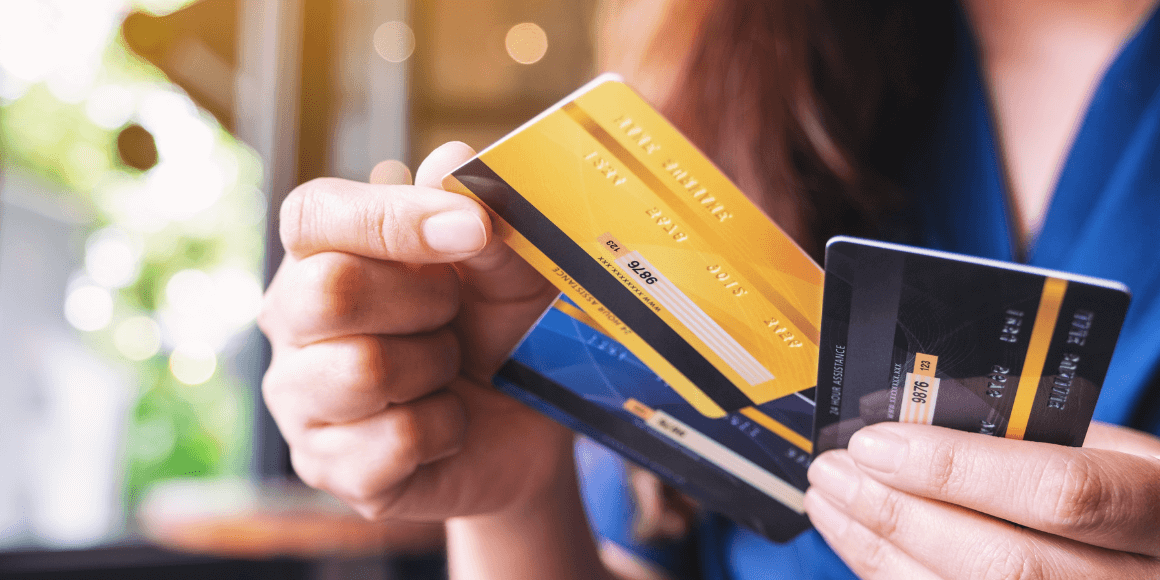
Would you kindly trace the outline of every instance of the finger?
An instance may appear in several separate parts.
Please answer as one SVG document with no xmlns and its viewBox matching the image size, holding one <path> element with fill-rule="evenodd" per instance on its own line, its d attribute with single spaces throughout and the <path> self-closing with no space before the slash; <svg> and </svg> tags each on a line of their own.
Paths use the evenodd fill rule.
<svg viewBox="0 0 1160 580">
<path fill-rule="evenodd" d="M 474 255 L 486 245 L 490 235 L 490 218 L 479 204 L 464 196 L 436 189 L 399 185 L 375 185 L 330 178 L 312 180 L 295 189 L 283 203 L 280 216 L 281 240 L 288 253 L 298 259 L 325 251 L 340 251 L 382 260 L 415 263 L 441 263 L 457 261 Z"/>
<path fill-rule="evenodd" d="M 888 486 L 917 495 L 962 506 L 1029 527 L 1098 546 L 1156 556 L 1160 553 L 1160 460 L 1111 451 L 1073 448 L 1050 444 L 1004 439 L 921 425 L 882 423 L 859 430 L 850 440 L 849 455 L 868 474 Z"/>
<path fill-rule="evenodd" d="M 556 489 L 575 481 L 571 471 L 573 435 L 571 431 L 539 413 L 530 411 L 524 404 L 499 392 L 489 384 L 457 379 L 447 388 L 462 400 L 469 415 L 467 422 L 468 432 L 462 437 L 462 448 L 453 456 L 421 466 L 406 482 L 384 498 L 383 515 L 390 518 L 404 513 L 408 519 L 419 521 L 444 520 L 449 517 L 493 513 L 513 507 L 512 499 L 534 495 L 544 481 L 552 481 L 551 488 Z"/>
<path fill-rule="evenodd" d="M 457 325 L 465 341 L 484 346 L 466 353 L 465 368 L 478 369 L 471 378 L 485 382 L 508 355 L 512 347 L 559 292 L 497 236 L 490 244 L 475 256 L 455 265 L 464 281 L 464 300 Z M 472 158 L 476 153 L 465 144 L 453 142 L 439 147 L 428 156 L 416 173 L 416 184 L 423 186 L 439 187 L 445 175 Z"/>
<path fill-rule="evenodd" d="M 431 152 L 420 165 L 415 175 L 415 184 L 421 187 L 441 189 L 444 176 L 468 161 L 476 155 L 474 149 L 464 143 L 452 141 L 441 145 Z"/>
<path fill-rule="evenodd" d="M 811 490 L 805 494 L 804 505 L 815 528 L 846 564 L 863 580 L 892 580 L 902 578 L 918 580 L 939 580 L 937 576 L 889 541 L 871 531 L 837 508 L 821 494 Z"/>
<path fill-rule="evenodd" d="M 326 252 L 313 255 L 299 261 L 287 260 L 280 267 L 267 293 L 259 321 L 262 329 L 273 341 L 302 346 L 316 341 L 354 334 L 389 334 L 398 335 L 429 332 L 446 325 L 457 314 L 459 299 L 458 276 L 446 265 L 419 266 L 379 261 L 339 252 Z"/>
<path fill-rule="evenodd" d="M 808 473 L 811 486 L 807 494 L 807 510 L 822 534 L 832 536 L 835 549 L 841 546 L 852 556 L 847 562 L 857 571 L 861 568 L 878 569 L 892 550 L 901 551 L 940 578 L 1015 578 L 1038 579 L 1063 578 L 1149 578 L 1160 570 L 1155 559 L 1106 549 L 1020 527 L 962 507 L 912 495 L 889 487 L 866 475 L 844 451 L 825 453 L 815 460 Z M 810 495 L 829 504 L 820 506 L 810 502 Z M 906 577 L 903 573 L 886 577 Z"/>
<path fill-rule="evenodd" d="M 377 164 L 372 170 L 369 177 L 369 183 L 373 184 L 390 185 L 412 185 L 412 177 L 409 168 L 401 162 L 396 160 L 386 160 Z"/>
<path fill-rule="evenodd" d="M 402 338 L 364 335 L 349 336 L 312 344 L 303 348 L 289 348 L 278 351 L 264 380 L 264 394 L 272 413 L 293 432 L 319 426 L 354 422 L 383 411 L 391 405 L 416 400 L 446 386 L 458 372 L 459 351 L 458 342 L 449 329 L 432 334 Z"/>
<path fill-rule="evenodd" d="M 508 355 L 512 347 L 559 292 L 497 236 L 478 254 L 455 265 L 464 281 L 464 300 L 457 325 L 466 342 L 484 346 L 468 352 L 463 367 L 477 369 L 471 378 L 485 382 Z M 452 142 L 444 145 L 432 152 L 416 172 L 416 183 L 421 186 L 438 187 L 445 175 L 474 156 L 475 152 L 465 144 Z"/>
<path fill-rule="evenodd" d="M 539 294 L 547 286 L 542 277 L 506 244 L 496 239 L 476 255 L 458 265 L 475 294 L 482 300 L 496 302 L 520 301 Z M 434 150 L 420 166 L 416 173 L 416 184 L 425 187 L 442 187 L 443 177 L 475 156 L 475 151 L 464 143 L 449 142 Z"/>
<path fill-rule="evenodd" d="M 405 482 L 420 466 L 433 463 L 456 453 L 464 443 L 463 435 L 466 429 L 466 413 L 462 402 L 457 395 L 445 390 L 408 404 L 395 406 L 358 422 L 312 429 L 299 445 L 292 447 L 295 470 L 306 484 L 332 493 L 370 519 L 382 519 L 389 516 L 388 511 L 396 495 L 406 488 Z"/>
<path fill-rule="evenodd" d="M 1138 455 L 1160 458 L 1160 439 L 1150 434 L 1119 426 L 1115 426 L 1100 422 L 1093 422 L 1090 426 L 1084 444 L 1085 448 L 1103 449 L 1123 452 Z"/>
</svg>

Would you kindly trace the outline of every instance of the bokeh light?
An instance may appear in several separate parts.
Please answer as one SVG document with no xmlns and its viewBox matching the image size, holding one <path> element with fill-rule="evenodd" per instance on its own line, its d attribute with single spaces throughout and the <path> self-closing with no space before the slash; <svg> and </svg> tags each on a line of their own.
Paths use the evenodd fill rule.
<svg viewBox="0 0 1160 580">
<path fill-rule="evenodd" d="M 213 283 L 209 275 L 198 269 L 186 269 L 175 273 L 166 284 L 166 298 L 169 304 L 176 308 L 183 310 L 207 310 L 208 303 L 213 287 Z"/>
<path fill-rule="evenodd" d="M 116 129 L 128 123 L 135 109 L 135 99 L 132 91 L 124 86 L 113 84 L 108 84 L 96 88 L 89 96 L 85 104 L 85 113 L 92 122 L 98 126 L 107 129 Z"/>
<path fill-rule="evenodd" d="M 534 64 L 543 58 L 548 48 L 548 39 L 545 31 L 535 23 L 527 22 L 513 26 L 507 33 L 505 40 L 505 48 L 512 59 L 521 64 Z"/>
<path fill-rule="evenodd" d="M 63 102 L 72 103 L 83 101 L 87 96 L 100 68 L 102 55 L 109 38 L 119 23 L 124 0 L 63 0 L 13 1 L 0 1 L 0 74 L 4 73 L 29 84 L 44 82 L 51 93 Z"/>
<path fill-rule="evenodd" d="M 408 59 L 412 54 L 416 45 L 415 35 L 412 30 L 406 23 L 399 21 L 389 21 L 379 26 L 372 37 L 375 50 L 384 60 L 394 63 L 400 63 Z"/>
<path fill-rule="evenodd" d="M 216 370 L 217 360 L 214 350 L 207 345 L 196 343 L 178 345 L 172 353 L 169 360 L 171 372 L 178 381 L 187 385 L 196 385 L 201 384 L 209 380 Z"/>
<path fill-rule="evenodd" d="M 214 289 L 214 311 L 224 324 L 233 329 L 244 327 L 255 320 L 261 308 L 263 295 L 261 285 L 258 279 L 253 273 L 238 268 L 226 268 L 214 273 L 212 277 Z"/>
<path fill-rule="evenodd" d="M 225 267 L 209 273 L 195 269 L 182 270 L 171 277 L 165 287 L 165 305 L 159 314 L 166 343 L 171 345 L 194 344 L 205 345 L 215 352 L 222 352 L 232 337 L 254 321 L 262 305 L 262 291 L 260 281 L 254 273 L 239 268 Z"/>
<path fill-rule="evenodd" d="M 134 282 L 138 274 L 138 257 L 130 236 L 120 229 L 109 227 L 98 231 L 90 236 L 86 245 L 85 260 L 86 272 L 96 283 L 107 288 L 122 288 Z"/>
<path fill-rule="evenodd" d="M 208 158 L 213 150 L 215 138 L 212 130 L 198 113 L 196 106 L 186 95 L 170 90 L 152 90 L 142 96 L 137 115 L 142 126 L 154 136 L 160 159 L 163 163 L 167 161 L 200 160 Z"/>
<path fill-rule="evenodd" d="M 119 352 L 128 359 L 134 361 L 140 361 L 150 358 L 159 352 L 161 345 L 161 331 L 159 325 L 149 317 L 143 316 L 137 316 L 125 320 L 118 325 L 114 332 L 114 343 Z"/>
<path fill-rule="evenodd" d="M 228 181 L 222 170 L 221 166 L 209 160 L 188 159 L 184 161 L 162 162 L 148 172 L 146 179 L 146 192 L 148 213 L 156 223 L 163 224 L 168 222 L 189 220 L 201 212 L 213 206 L 225 193 Z"/>
<path fill-rule="evenodd" d="M 106 327 L 111 320 L 113 309 L 113 300 L 108 290 L 93 284 L 83 283 L 71 288 L 66 297 L 64 308 L 65 319 L 74 327 L 83 331 L 96 331 Z"/>
</svg>

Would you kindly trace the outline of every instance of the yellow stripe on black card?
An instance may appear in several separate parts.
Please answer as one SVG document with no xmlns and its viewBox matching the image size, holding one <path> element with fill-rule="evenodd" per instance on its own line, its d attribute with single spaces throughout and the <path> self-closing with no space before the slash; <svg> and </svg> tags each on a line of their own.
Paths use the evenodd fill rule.
<svg viewBox="0 0 1160 580">
<path fill-rule="evenodd" d="M 740 410 L 740 413 L 809 454 L 813 453 L 813 443 L 806 437 L 801 435 L 787 426 L 775 420 L 754 407 L 747 407 Z"/>
<path fill-rule="evenodd" d="M 1055 278 L 1046 278 L 1029 342 L 1027 354 L 1019 380 L 1010 418 L 1005 434 L 1005 438 L 1022 439 L 1025 434 L 1049 349 L 1068 284 L 1066 280 Z"/>
</svg>

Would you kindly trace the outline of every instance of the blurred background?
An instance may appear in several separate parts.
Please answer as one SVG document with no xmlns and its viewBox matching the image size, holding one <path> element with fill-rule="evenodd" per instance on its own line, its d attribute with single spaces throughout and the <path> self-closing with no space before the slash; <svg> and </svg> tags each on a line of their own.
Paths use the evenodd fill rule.
<svg viewBox="0 0 1160 580">
<path fill-rule="evenodd" d="M 0 0 L 0 578 L 442 578 L 442 530 L 437 526 L 366 523 L 329 498 L 304 489 L 293 477 L 284 443 L 261 403 L 259 383 L 270 353 L 254 323 L 265 283 L 281 259 L 276 219 L 281 200 L 296 184 L 323 175 L 363 180 L 380 159 L 399 158 L 413 167 L 435 146 L 452 138 L 482 148 L 592 77 L 594 0 Z"/>
</svg>

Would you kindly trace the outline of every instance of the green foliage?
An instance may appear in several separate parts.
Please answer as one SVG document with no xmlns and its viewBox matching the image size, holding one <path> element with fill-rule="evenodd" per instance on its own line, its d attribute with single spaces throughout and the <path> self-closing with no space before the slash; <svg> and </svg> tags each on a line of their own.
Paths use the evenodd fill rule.
<svg viewBox="0 0 1160 580">
<path fill-rule="evenodd" d="M 154 482 L 171 478 L 203 477 L 221 474 L 225 449 L 222 441 L 202 425 L 201 415 L 202 411 L 181 396 L 179 389 L 188 388 L 173 381 L 163 360 L 156 356 L 143 366 L 151 367 L 140 377 L 149 382 L 134 406 L 128 428 L 128 465 L 125 493 L 131 505 L 136 504 Z"/>
<path fill-rule="evenodd" d="M 117 150 L 118 129 L 101 128 L 86 112 L 86 102 L 62 102 L 43 84 L 33 85 L 12 102 L 0 102 L 0 156 L 8 170 L 28 173 L 60 186 L 62 200 L 89 208 L 93 217 L 78 240 L 107 225 L 128 232 L 139 245 L 138 276 L 124 288 L 114 289 L 114 315 L 105 329 L 81 334 L 95 352 L 135 369 L 140 393 L 129 414 L 125 447 L 125 494 L 131 507 L 153 483 L 170 478 L 242 474 L 248 464 L 250 421 L 254 377 L 238 377 L 228 372 L 229 361 L 219 361 L 216 373 L 205 383 L 191 386 L 180 383 L 169 369 L 167 346 L 149 359 L 129 363 L 113 344 L 118 322 L 141 314 L 157 319 L 167 305 L 166 284 L 175 273 L 192 268 L 210 273 L 220 268 L 239 268 L 261 278 L 264 242 L 264 197 L 258 189 L 262 168 L 256 156 L 203 113 L 199 116 L 212 131 L 216 155 L 227 162 L 230 180 L 217 202 L 191 216 L 157 222 L 157 227 L 144 228 L 127 217 L 142 204 L 130 196 L 147 186 L 149 175 L 122 165 Z M 129 52 L 119 38 L 113 37 L 105 52 L 95 85 L 127 86 L 139 94 L 159 90 L 172 91 L 176 88 L 158 71 Z M 150 6 L 157 11 L 170 11 L 187 0 L 153 0 Z M 218 356 L 228 357 L 231 346 Z"/>
<path fill-rule="evenodd" d="M 3 121 L 0 125 L 0 141 L 4 147 L 3 155 L 7 165 L 23 168 L 43 179 L 63 185 L 69 190 L 81 192 L 91 190 L 115 164 L 115 134 L 94 125 L 86 116 L 81 105 L 62 103 L 55 99 L 44 86 L 39 85 L 31 88 L 23 97 L 4 107 Z"/>
</svg>

